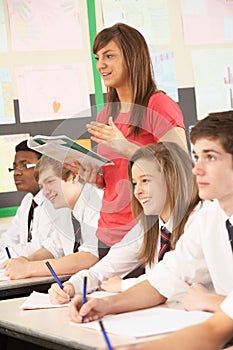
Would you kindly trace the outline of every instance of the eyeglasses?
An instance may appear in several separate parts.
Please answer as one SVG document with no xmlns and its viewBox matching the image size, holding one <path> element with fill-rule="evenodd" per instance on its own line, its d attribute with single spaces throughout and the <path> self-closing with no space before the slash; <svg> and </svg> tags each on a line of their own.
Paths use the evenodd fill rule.
<svg viewBox="0 0 233 350">
<path fill-rule="evenodd" d="M 27 169 L 28 169 L 32 168 L 36 166 L 36 164 L 24 164 L 20 166 L 17 166 L 13 165 L 13 168 L 8 168 L 8 171 L 11 172 L 16 170 L 23 171 Z"/>
</svg>

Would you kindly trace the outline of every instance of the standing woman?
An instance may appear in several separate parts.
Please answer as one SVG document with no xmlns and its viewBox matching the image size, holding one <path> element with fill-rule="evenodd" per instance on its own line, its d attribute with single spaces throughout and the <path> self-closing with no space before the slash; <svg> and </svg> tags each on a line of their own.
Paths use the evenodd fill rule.
<svg viewBox="0 0 233 350">
<path fill-rule="evenodd" d="M 91 139 L 98 144 L 98 153 L 112 160 L 114 164 L 102 168 L 102 175 L 96 174 L 96 184 L 104 190 L 102 206 L 98 226 L 97 235 L 99 242 L 99 255 L 101 259 L 114 244 L 120 241 L 136 224 L 131 211 L 131 198 L 129 189 L 127 169 L 128 161 L 139 146 L 159 141 L 170 141 L 178 143 L 186 149 L 186 140 L 182 113 L 176 103 L 163 92 L 158 90 L 153 78 L 151 61 L 148 47 L 144 38 L 137 30 L 125 24 L 119 23 L 111 27 L 103 29 L 95 38 L 93 49 L 97 62 L 97 68 L 107 89 L 107 103 L 105 107 L 99 114 L 96 121 L 87 125 L 88 130 L 92 135 Z"/>
</svg>

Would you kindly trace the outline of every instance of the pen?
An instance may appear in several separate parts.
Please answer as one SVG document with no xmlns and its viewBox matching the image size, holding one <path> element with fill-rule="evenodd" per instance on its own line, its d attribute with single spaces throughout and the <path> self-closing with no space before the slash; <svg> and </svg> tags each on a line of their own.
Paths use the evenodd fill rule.
<svg viewBox="0 0 233 350">
<path fill-rule="evenodd" d="M 11 255 L 8 247 L 5 247 L 6 252 L 9 259 L 11 259 Z"/>
<path fill-rule="evenodd" d="M 83 291 L 82 300 L 82 304 L 83 306 L 86 302 L 86 298 L 87 284 L 87 276 L 84 276 L 83 285 Z M 82 316 L 82 323 L 84 320 L 85 316 Z"/>
<path fill-rule="evenodd" d="M 101 320 L 99 320 L 99 322 L 101 329 L 103 335 L 106 343 L 107 347 L 108 350 L 113 350 L 113 348 L 108 337 L 105 329 L 103 324 Z"/>
<path fill-rule="evenodd" d="M 57 275 L 48 261 L 47 260 L 46 264 L 51 273 L 56 281 L 62 290 L 64 287 L 61 281 Z"/>
</svg>

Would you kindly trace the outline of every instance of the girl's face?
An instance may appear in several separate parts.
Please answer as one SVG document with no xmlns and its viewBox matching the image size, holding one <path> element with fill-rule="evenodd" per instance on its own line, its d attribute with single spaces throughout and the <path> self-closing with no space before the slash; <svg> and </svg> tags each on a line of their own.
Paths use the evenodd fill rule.
<svg viewBox="0 0 233 350">
<path fill-rule="evenodd" d="M 72 181 L 68 179 L 67 181 L 62 180 L 62 179 L 55 174 L 54 170 L 50 167 L 40 172 L 39 179 L 39 185 L 42 190 L 45 197 L 51 202 L 55 209 L 67 207 L 69 207 L 72 209 L 70 204 L 73 197 L 74 191 L 72 184 Z"/>
<path fill-rule="evenodd" d="M 158 215 L 165 221 L 167 221 L 169 217 L 167 219 L 167 207 L 166 203 L 167 193 L 167 188 L 163 173 L 159 170 L 158 165 L 155 161 L 150 160 L 141 158 L 134 163 L 132 167 L 132 180 L 134 188 L 134 194 L 136 198 L 142 206 L 145 215 Z"/>
<path fill-rule="evenodd" d="M 97 61 L 97 68 L 103 80 L 106 87 L 111 87 L 116 89 L 129 88 L 129 82 L 128 73 L 125 64 L 123 55 L 121 50 L 118 46 L 114 41 L 110 41 L 107 45 L 98 51 L 95 56 Z"/>
</svg>

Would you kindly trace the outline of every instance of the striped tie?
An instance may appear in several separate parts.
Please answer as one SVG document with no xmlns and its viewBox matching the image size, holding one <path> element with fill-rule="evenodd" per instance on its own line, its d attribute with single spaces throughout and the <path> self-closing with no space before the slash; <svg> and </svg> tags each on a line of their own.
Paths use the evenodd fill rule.
<svg viewBox="0 0 233 350">
<path fill-rule="evenodd" d="M 160 244 L 160 248 L 158 256 L 158 261 L 162 260 L 166 252 L 170 251 L 170 241 L 171 233 L 163 226 L 161 226 L 160 232 L 161 230 Z"/>
</svg>

